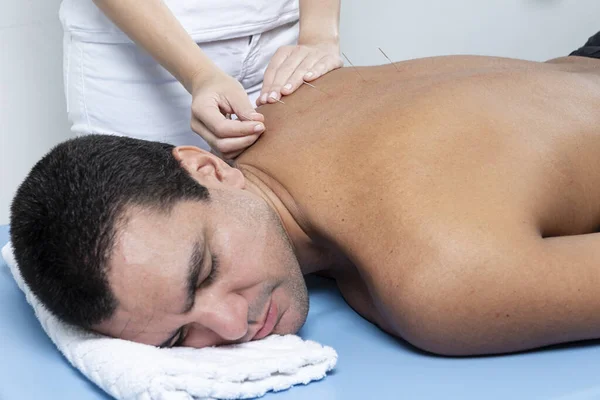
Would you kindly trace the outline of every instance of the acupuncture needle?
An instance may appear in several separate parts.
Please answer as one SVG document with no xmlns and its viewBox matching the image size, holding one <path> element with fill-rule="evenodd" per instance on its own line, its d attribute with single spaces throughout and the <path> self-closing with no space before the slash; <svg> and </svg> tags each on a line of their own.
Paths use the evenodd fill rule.
<svg viewBox="0 0 600 400">
<path fill-rule="evenodd" d="M 342 54 L 343 56 L 354 69 L 356 73 L 360 76 L 363 81 L 365 80 L 363 76 L 360 74 L 358 70 L 345 54 L 345 53 L 342 52 Z"/>
<path fill-rule="evenodd" d="M 392 61 L 382 49 L 378 47 L 379 50 L 389 62 L 393 65 L 397 72 L 399 70 L 395 63 L 393 62 Z"/>
</svg>

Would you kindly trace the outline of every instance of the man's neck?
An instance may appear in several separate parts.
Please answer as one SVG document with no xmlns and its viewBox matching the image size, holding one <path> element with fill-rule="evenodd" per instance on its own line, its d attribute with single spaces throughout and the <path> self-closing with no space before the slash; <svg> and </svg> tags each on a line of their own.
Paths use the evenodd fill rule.
<svg viewBox="0 0 600 400">
<path fill-rule="evenodd" d="M 257 168 L 249 165 L 240 164 L 236 164 L 235 168 L 239 169 L 243 174 L 246 180 L 246 185 L 245 189 L 258 196 L 264 200 L 276 213 L 279 217 L 283 227 L 287 234 L 291 242 L 302 271 L 305 274 L 321 271 L 326 267 L 322 264 L 321 253 L 311 238 L 309 225 L 293 198 L 285 188 L 277 181 L 264 172 Z"/>
</svg>

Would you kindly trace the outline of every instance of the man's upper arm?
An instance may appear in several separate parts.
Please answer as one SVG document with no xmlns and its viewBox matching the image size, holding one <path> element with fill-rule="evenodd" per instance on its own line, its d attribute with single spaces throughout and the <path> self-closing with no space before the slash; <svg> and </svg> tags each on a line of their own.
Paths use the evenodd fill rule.
<svg viewBox="0 0 600 400">
<path fill-rule="evenodd" d="M 490 354 L 518 351 L 554 344 L 600 337 L 600 234 L 583 235 L 543 239 L 534 235 L 527 237 L 514 236 L 494 246 L 473 243 L 471 249 L 466 244 L 462 250 L 464 257 L 456 254 L 414 276 L 415 283 L 403 286 L 409 291 L 400 296 L 405 302 L 396 314 L 401 326 L 401 334 L 414 344 L 429 351 L 450 355 Z"/>
</svg>

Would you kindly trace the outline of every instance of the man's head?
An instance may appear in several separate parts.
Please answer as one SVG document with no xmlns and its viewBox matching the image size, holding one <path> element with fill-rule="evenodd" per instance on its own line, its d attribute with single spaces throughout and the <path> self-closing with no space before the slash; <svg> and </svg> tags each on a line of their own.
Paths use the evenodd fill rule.
<svg viewBox="0 0 600 400">
<path fill-rule="evenodd" d="M 274 333 L 290 333 L 298 330 L 306 318 L 308 303 L 306 289 L 298 264 L 279 218 L 263 199 L 247 190 L 243 174 L 211 154 L 194 147 L 175 147 L 165 144 L 115 136 L 93 135 L 61 143 L 36 164 L 17 192 L 11 208 L 11 238 L 21 273 L 32 290 L 51 312 L 64 321 L 112 336 L 149 344 L 170 346 L 176 342 L 195 347 L 250 340 L 270 332 L 270 325 L 276 322 Z"/>
</svg>

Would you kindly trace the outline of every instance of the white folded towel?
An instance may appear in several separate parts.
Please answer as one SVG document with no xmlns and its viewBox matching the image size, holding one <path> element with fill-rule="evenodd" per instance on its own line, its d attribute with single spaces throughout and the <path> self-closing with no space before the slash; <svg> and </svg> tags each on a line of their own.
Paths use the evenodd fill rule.
<svg viewBox="0 0 600 400">
<path fill-rule="evenodd" d="M 273 335 L 262 340 L 236 345 L 200 349 L 184 348 L 161 349 L 151 346 L 103 336 L 61 322 L 45 308 L 31 292 L 23 280 L 14 258 L 10 242 L 2 250 L 2 255 L 10 269 L 17 284 L 25 294 L 44 330 L 72 365 L 108 393 L 118 399 L 150 400 L 215 399 L 236 399 L 262 396 L 269 391 L 280 391 L 300 383 L 305 384 L 324 377 L 336 364 L 337 354 L 334 349 L 312 341 L 304 340 L 295 335 Z"/>
</svg>

